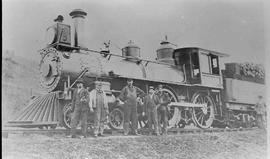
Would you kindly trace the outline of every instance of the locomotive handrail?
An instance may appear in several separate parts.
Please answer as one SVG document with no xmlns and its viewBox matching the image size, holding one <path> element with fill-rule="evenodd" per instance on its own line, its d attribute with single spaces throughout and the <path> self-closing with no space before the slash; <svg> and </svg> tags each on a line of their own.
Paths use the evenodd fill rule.
<svg viewBox="0 0 270 159">
<path fill-rule="evenodd" d="M 88 70 L 88 68 L 85 68 L 76 79 L 71 85 L 70 88 L 72 88 L 79 78 L 81 78 Z"/>
<path fill-rule="evenodd" d="M 186 83 L 187 81 L 186 68 L 184 63 L 183 65 L 183 69 L 184 77 L 184 81 L 182 82 Z"/>
<path fill-rule="evenodd" d="M 138 62 L 140 61 L 144 61 L 148 63 L 150 62 L 153 63 L 165 65 L 171 66 L 175 67 L 175 65 L 161 62 L 154 61 L 145 59 L 132 58 L 135 60 L 138 60 Z M 104 54 L 103 52 L 90 49 L 86 48 L 81 48 L 81 50 L 93 52 L 93 53 Z M 110 59 L 110 56 L 120 57 L 122 58 L 126 58 L 128 57 L 126 56 L 118 55 L 116 54 L 110 53 L 108 54 Z M 130 55 L 128 58 L 131 58 Z M 148 64 L 144 65 L 147 66 L 147 65 Z"/>
</svg>

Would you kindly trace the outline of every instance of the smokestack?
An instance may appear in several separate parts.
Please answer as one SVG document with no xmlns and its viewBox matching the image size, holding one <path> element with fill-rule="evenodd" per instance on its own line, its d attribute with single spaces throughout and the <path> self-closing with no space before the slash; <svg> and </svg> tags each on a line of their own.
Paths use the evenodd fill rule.
<svg viewBox="0 0 270 159">
<path fill-rule="evenodd" d="M 74 23 L 73 34 L 71 34 L 75 37 L 71 38 L 74 40 L 72 44 L 73 44 L 73 46 L 77 47 L 86 48 L 85 42 L 84 25 L 84 21 L 85 17 L 87 14 L 86 12 L 81 9 L 75 9 L 69 14 L 72 18 Z"/>
</svg>

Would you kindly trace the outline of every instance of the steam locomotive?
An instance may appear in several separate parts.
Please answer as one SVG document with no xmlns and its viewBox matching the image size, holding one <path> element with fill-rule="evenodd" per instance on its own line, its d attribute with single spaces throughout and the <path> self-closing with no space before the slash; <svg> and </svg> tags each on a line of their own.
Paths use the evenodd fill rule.
<svg viewBox="0 0 270 159">
<path fill-rule="evenodd" d="M 109 103 L 109 126 L 114 129 L 122 129 L 123 123 L 123 104 L 118 98 L 120 91 L 126 84 L 126 79 L 130 78 L 134 79 L 134 85 L 148 93 L 148 86 L 156 86 L 160 84 L 164 86 L 163 91 L 167 93 L 170 97 L 171 101 L 169 105 L 169 128 L 178 127 L 182 128 L 189 124 L 191 124 L 204 129 L 215 126 L 220 127 L 252 127 L 255 123 L 255 112 L 252 108 L 256 101 L 257 95 L 264 95 L 265 91 L 264 84 L 236 79 L 237 78 L 226 76 L 227 66 L 233 66 L 227 63 L 225 71 L 220 69 L 220 59 L 229 55 L 222 53 L 196 47 L 176 48 L 166 39 L 160 43 L 160 47 L 157 50 L 157 56 L 156 60 L 150 60 L 142 59 L 140 55 L 140 48 L 131 41 L 122 49 L 122 55 L 115 54 L 110 52 L 108 45 L 101 51 L 92 50 L 87 48 L 84 41 L 84 20 L 87 15 L 86 12 L 80 9 L 75 9 L 70 14 L 74 22 L 73 27 L 58 21 L 52 26 L 47 29 L 47 46 L 39 51 L 41 58 L 39 66 L 41 86 L 48 92 L 46 95 L 33 99 L 24 110 L 22 110 L 14 120 L 9 122 L 10 125 L 24 127 L 49 127 L 53 128 L 60 126 L 70 127 L 70 118 L 71 113 L 70 109 L 72 95 L 68 88 L 73 87 L 78 78 L 83 78 L 89 90 L 94 88 L 95 81 L 102 81 L 102 88 L 106 93 Z M 147 117 L 142 116 L 143 98 L 138 99 L 138 108 L 139 126 L 144 127 L 147 123 Z"/>
</svg>

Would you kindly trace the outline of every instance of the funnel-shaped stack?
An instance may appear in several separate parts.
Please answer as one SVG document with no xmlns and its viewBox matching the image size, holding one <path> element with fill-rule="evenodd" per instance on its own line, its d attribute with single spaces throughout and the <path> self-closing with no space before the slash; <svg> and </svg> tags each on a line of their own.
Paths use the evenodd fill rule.
<svg viewBox="0 0 270 159">
<path fill-rule="evenodd" d="M 74 40 L 73 45 L 76 47 L 86 48 L 85 41 L 84 25 L 85 17 L 87 14 L 86 12 L 81 9 L 77 9 L 73 10 L 70 14 L 71 18 L 72 17 L 74 25 L 73 32 Z"/>
</svg>

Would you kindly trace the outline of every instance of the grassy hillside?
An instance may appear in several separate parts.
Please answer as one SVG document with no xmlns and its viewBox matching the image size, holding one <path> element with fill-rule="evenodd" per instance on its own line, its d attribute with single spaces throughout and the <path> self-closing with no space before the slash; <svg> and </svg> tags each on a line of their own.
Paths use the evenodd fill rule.
<svg viewBox="0 0 270 159">
<path fill-rule="evenodd" d="M 5 53 L 2 59 L 2 121 L 3 123 L 13 118 L 19 110 L 21 110 L 27 103 L 31 96 L 35 95 L 39 95 L 43 92 L 39 85 L 38 74 L 38 61 L 32 61 L 28 59 Z"/>
</svg>

